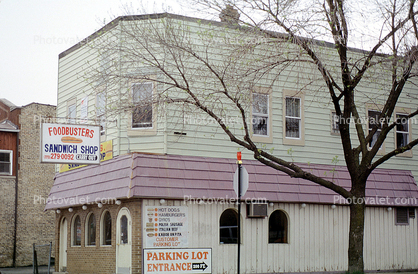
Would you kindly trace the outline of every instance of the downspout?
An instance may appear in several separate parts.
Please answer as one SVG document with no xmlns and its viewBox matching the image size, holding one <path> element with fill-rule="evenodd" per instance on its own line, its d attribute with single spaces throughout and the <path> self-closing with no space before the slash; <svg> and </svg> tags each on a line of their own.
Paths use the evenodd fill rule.
<svg viewBox="0 0 418 274">
<path fill-rule="evenodd" d="M 14 224 L 13 245 L 13 249 L 12 266 L 16 268 L 16 263 L 17 243 L 17 223 L 18 211 L 17 213 L 18 207 L 18 172 L 19 168 L 18 168 L 19 148 L 19 143 L 20 141 L 19 136 L 19 132 L 17 132 L 16 152 L 14 168 L 16 170 L 15 183 L 15 195 L 14 216 Z"/>
</svg>

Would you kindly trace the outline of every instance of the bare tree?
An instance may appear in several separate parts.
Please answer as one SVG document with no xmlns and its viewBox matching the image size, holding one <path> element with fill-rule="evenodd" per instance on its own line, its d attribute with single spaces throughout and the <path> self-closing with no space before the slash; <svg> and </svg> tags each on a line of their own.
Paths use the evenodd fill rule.
<svg viewBox="0 0 418 274">
<path fill-rule="evenodd" d="M 111 29 L 104 29 L 100 39 L 91 44 L 99 53 L 103 64 L 86 74 L 94 85 L 104 84 L 108 92 L 109 111 L 126 112 L 128 117 L 133 113 L 147 117 L 152 108 L 147 107 L 151 103 L 161 108 L 170 108 L 180 113 L 203 113 L 214 120 L 213 128 L 221 129 L 231 141 L 253 153 L 255 159 L 292 177 L 306 179 L 332 190 L 347 199 L 359 199 L 365 197 L 367 179 L 373 170 L 396 155 L 412 149 L 418 143 L 418 139 L 408 141 L 382 156 L 375 157 L 390 132 L 402 124 L 401 119 L 393 119 L 396 104 L 401 96 L 417 96 L 404 88 L 408 85 L 417 85 L 412 81 L 417 75 L 416 61 L 418 56 L 417 45 L 418 32 L 416 23 L 417 15 L 415 0 L 393 0 L 362 3 L 342 0 L 304 1 L 241 0 L 237 1 L 195 0 L 193 5 L 221 13 L 222 23 L 217 24 L 164 14 L 148 16 L 127 16 Z M 339 130 L 345 163 L 351 178 L 351 189 L 346 189 L 299 166 L 294 162 L 278 155 L 252 140 L 251 110 L 253 103 L 252 91 L 258 86 L 269 88 L 279 81 L 292 77 L 295 81 L 295 87 L 301 91 L 310 90 L 314 97 L 331 102 L 339 121 Z M 363 253 L 365 203 L 350 203 L 350 218 L 348 258 L 348 269 L 350 273 L 364 270 Z M 158 89 L 150 96 L 132 103 L 132 83 L 149 80 L 158 83 Z M 368 100 L 382 106 L 376 117 L 380 123 L 364 126 L 358 109 Z M 370 83 L 374 83 L 376 91 L 372 98 L 361 90 Z M 403 118 L 411 119 L 417 115 L 418 108 Z M 349 45 L 362 47 L 367 50 L 350 49 Z M 226 117 L 234 117 L 238 114 L 239 119 L 230 122 Z M 304 71 L 303 75 L 293 75 L 299 71 Z"/>
</svg>

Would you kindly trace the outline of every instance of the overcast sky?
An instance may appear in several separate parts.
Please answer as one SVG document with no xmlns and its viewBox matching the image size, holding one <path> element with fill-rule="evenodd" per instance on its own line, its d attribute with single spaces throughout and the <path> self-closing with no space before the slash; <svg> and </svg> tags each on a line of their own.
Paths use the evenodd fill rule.
<svg viewBox="0 0 418 274">
<path fill-rule="evenodd" d="M 175 0 L 145 1 L 147 6 L 143 6 L 139 1 L 133 0 L 33 0 L 0 0 L 0 98 L 6 98 L 19 107 L 33 102 L 56 105 L 57 91 L 58 55 L 103 26 L 104 19 L 107 23 L 116 16 L 124 14 L 124 6 L 131 6 L 134 10 L 145 9 L 147 13 L 160 12 L 171 6 L 170 12 L 183 14 Z"/>
</svg>

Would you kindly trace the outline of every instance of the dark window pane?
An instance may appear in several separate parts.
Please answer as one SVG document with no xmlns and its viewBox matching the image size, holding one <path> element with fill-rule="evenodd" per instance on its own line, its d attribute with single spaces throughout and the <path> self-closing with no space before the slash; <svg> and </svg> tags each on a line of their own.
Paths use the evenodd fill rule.
<svg viewBox="0 0 418 274">
<path fill-rule="evenodd" d="M 91 214 L 89 217 L 87 225 L 88 227 L 87 241 L 87 245 L 95 245 L 96 243 L 96 224 L 94 214 Z"/>
<path fill-rule="evenodd" d="M 103 223 L 103 244 L 106 245 L 111 245 L 111 216 L 109 211 L 107 211 L 104 216 Z"/>
<path fill-rule="evenodd" d="M 121 228 L 121 244 L 127 244 L 128 242 L 128 220 L 126 216 L 124 214 L 121 218 L 120 224 Z"/>
<path fill-rule="evenodd" d="M 238 243 L 238 215 L 236 211 L 232 209 L 226 209 L 222 214 L 220 218 L 220 243 L 229 244 L 234 244 Z"/>
<path fill-rule="evenodd" d="M 269 243 L 287 243 L 287 228 L 288 226 L 287 221 L 287 217 L 284 212 L 283 212 L 279 210 L 275 210 L 271 215 L 269 219 Z"/>
<path fill-rule="evenodd" d="M 79 216 L 76 216 L 76 219 L 74 220 L 73 233 L 73 245 L 77 245 L 75 246 L 81 245 L 81 221 Z"/>
</svg>

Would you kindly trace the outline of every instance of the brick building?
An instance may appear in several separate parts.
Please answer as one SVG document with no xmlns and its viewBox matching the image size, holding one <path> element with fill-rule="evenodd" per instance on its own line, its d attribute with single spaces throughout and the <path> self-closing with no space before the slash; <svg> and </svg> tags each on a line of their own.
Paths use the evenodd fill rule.
<svg viewBox="0 0 418 274">
<path fill-rule="evenodd" d="M 39 155 L 40 117 L 55 117 L 55 106 L 33 103 L 25 106 L 19 107 L 5 99 L 0 99 L 0 198 L 2 205 L 2 210 L 0 214 L 0 267 L 32 265 L 32 244 L 45 244 L 54 240 L 54 231 L 53 227 L 54 215 L 43 211 L 44 205 L 41 199 L 47 196 L 49 189 L 53 182 L 55 171 L 54 165 L 40 164 Z M 43 257 L 39 263 L 46 263 Z"/>
</svg>

